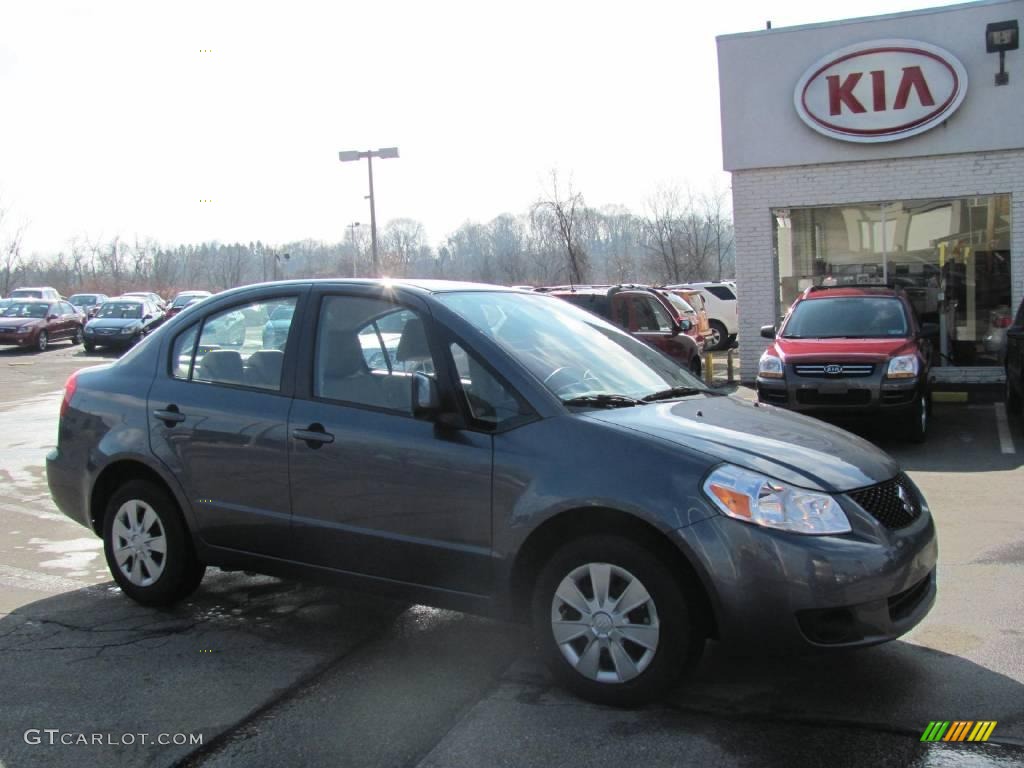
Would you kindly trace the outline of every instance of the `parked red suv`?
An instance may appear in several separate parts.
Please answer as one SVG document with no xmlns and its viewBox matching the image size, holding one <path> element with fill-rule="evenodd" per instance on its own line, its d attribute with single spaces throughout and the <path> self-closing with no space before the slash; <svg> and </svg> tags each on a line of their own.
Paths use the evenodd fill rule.
<svg viewBox="0 0 1024 768">
<path fill-rule="evenodd" d="M 659 292 L 646 286 L 630 285 L 610 286 L 566 286 L 536 289 L 558 297 L 596 314 L 626 330 L 642 341 L 664 353 L 695 375 L 700 376 L 701 370 L 700 350 L 695 340 L 685 333 L 691 329 L 691 321 L 677 318 L 676 311 Z"/>
<path fill-rule="evenodd" d="M 758 401 L 816 415 L 872 413 L 896 419 L 906 438 L 919 442 L 925 438 L 930 410 L 931 324 L 920 325 L 909 299 L 902 290 L 876 286 L 814 287 L 808 289 L 793 303 L 780 328 L 763 326 L 760 335 L 773 341 L 760 358 L 757 382 Z"/>
</svg>

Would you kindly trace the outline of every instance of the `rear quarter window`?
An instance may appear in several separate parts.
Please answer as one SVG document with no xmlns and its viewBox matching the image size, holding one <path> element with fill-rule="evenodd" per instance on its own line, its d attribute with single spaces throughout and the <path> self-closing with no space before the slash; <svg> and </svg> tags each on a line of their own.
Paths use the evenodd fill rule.
<svg viewBox="0 0 1024 768">
<path fill-rule="evenodd" d="M 705 286 L 707 291 L 718 298 L 724 300 L 735 300 L 736 298 L 731 289 L 726 286 Z"/>
</svg>

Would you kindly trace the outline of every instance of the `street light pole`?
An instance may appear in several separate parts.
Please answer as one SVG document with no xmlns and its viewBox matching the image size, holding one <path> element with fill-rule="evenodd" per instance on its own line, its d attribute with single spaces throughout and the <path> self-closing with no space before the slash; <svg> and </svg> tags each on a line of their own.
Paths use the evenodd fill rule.
<svg viewBox="0 0 1024 768">
<path fill-rule="evenodd" d="M 358 250 L 355 239 L 355 229 L 360 226 L 360 222 L 353 222 L 348 225 L 350 232 L 350 240 L 353 251 L 352 276 L 354 279 L 357 275 L 357 268 Z"/>
<path fill-rule="evenodd" d="M 374 157 L 382 159 L 399 158 L 398 147 L 390 147 L 376 150 L 358 151 L 339 151 L 339 161 L 344 162 L 357 161 L 365 158 L 368 162 L 371 237 L 372 259 L 372 271 L 374 277 L 378 276 L 378 254 L 376 230 L 374 189 L 373 184 L 372 161 Z"/>
</svg>

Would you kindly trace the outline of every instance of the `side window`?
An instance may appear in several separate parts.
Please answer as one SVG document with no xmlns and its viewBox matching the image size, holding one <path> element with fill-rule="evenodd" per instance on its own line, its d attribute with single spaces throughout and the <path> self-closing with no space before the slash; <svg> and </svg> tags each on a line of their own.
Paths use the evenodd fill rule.
<svg viewBox="0 0 1024 768">
<path fill-rule="evenodd" d="M 62 314 L 69 315 L 76 314 L 76 310 L 68 303 L 62 302 L 60 305 L 60 311 Z"/>
<path fill-rule="evenodd" d="M 730 301 L 735 300 L 735 295 L 729 287 L 722 285 L 717 285 L 713 286 L 706 286 L 706 290 L 713 295 L 720 299 Z"/>
<path fill-rule="evenodd" d="M 417 371 L 433 376 L 436 369 L 429 346 L 424 321 L 416 311 L 379 299 L 349 296 L 327 296 L 322 300 L 316 341 L 314 391 L 316 397 L 411 414 L 411 378 Z"/>
<path fill-rule="evenodd" d="M 198 324 L 194 324 L 176 337 L 172 345 L 170 367 L 172 376 L 177 379 L 188 380 L 190 375 L 198 330 Z"/>
<path fill-rule="evenodd" d="M 282 297 L 234 307 L 209 316 L 204 321 L 191 365 L 191 381 L 212 384 L 226 384 L 273 391 L 280 391 L 284 355 L 296 303 L 296 297 Z M 172 354 L 172 373 L 177 378 L 185 378 L 182 358 L 188 356 L 188 338 L 194 334 L 194 327 L 177 337 Z"/>
<path fill-rule="evenodd" d="M 667 312 L 653 297 L 636 295 L 630 298 L 634 315 L 631 325 L 636 326 L 630 329 L 637 332 L 670 332 L 672 328 L 671 322 Z"/>
<path fill-rule="evenodd" d="M 450 350 L 459 380 L 461 389 L 472 417 L 491 426 L 497 426 L 512 419 L 529 414 L 528 409 L 492 374 L 470 354 L 457 343 L 451 343 Z"/>
</svg>

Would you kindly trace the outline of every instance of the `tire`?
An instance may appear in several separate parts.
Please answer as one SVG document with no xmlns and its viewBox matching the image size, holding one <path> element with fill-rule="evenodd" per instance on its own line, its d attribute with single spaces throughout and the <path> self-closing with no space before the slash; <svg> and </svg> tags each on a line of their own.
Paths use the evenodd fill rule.
<svg viewBox="0 0 1024 768">
<path fill-rule="evenodd" d="M 724 325 L 720 321 L 712 320 L 709 323 L 711 334 L 707 340 L 707 350 L 716 351 L 724 348 L 728 343 L 729 335 Z"/>
<path fill-rule="evenodd" d="M 1005 394 L 1005 407 L 1008 413 L 1018 415 L 1024 412 L 1024 402 L 1020 393 L 1016 391 L 1013 385 L 1009 371 L 1006 371 Z"/>
<path fill-rule="evenodd" d="M 691 374 L 698 378 L 701 378 L 702 366 L 700 356 L 696 354 L 691 359 L 689 369 Z"/>
<path fill-rule="evenodd" d="M 84 333 L 83 328 L 79 326 L 76 330 L 71 340 L 72 345 L 76 345 L 83 344 L 84 340 Z"/>
<path fill-rule="evenodd" d="M 170 605 L 188 596 L 199 586 L 206 568 L 196 557 L 188 530 L 176 503 L 163 489 L 147 480 L 133 480 L 120 487 L 107 503 L 103 531 L 104 550 L 108 566 L 115 580 L 126 595 L 140 604 L 152 606 Z M 163 545 L 164 552 L 160 554 L 158 545 Z M 146 548 L 145 541 L 153 542 Z"/>
<path fill-rule="evenodd" d="M 94 352 L 97 349 L 94 343 L 88 341 L 84 341 L 83 345 L 85 352 L 90 353 Z"/>
<path fill-rule="evenodd" d="M 931 405 L 930 396 L 926 393 L 921 393 L 906 416 L 902 425 L 903 436 L 909 441 L 915 443 L 923 443 L 926 438 L 931 412 Z"/>
<path fill-rule="evenodd" d="M 44 352 L 47 348 L 49 339 L 47 331 L 41 331 L 37 339 L 36 348 L 38 352 Z"/>
<path fill-rule="evenodd" d="M 534 589 L 531 609 L 536 646 L 557 680 L 575 694 L 592 702 L 617 706 L 637 706 L 652 700 L 674 685 L 685 670 L 693 666 L 702 654 L 705 636 L 695 608 L 697 604 L 666 564 L 651 550 L 622 536 L 596 535 L 574 540 L 556 551 L 540 570 Z M 618 602 L 634 582 L 639 582 L 638 596 L 646 595 L 649 599 L 623 615 L 615 614 L 612 601 Z M 598 598 L 590 574 L 607 577 L 607 612 L 594 610 Z M 571 606 L 558 595 L 571 594 L 583 598 L 582 606 L 593 612 L 589 615 Z M 625 627 L 636 638 L 653 644 L 653 648 L 623 639 L 619 629 Z M 564 642 L 556 642 L 555 626 L 560 626 Z"/>
</svg>

